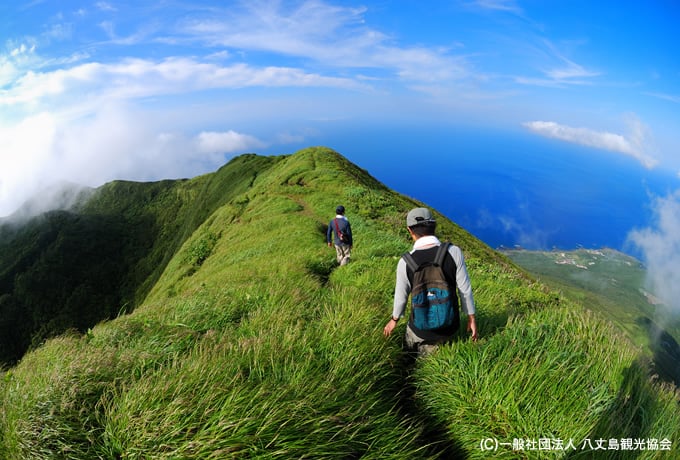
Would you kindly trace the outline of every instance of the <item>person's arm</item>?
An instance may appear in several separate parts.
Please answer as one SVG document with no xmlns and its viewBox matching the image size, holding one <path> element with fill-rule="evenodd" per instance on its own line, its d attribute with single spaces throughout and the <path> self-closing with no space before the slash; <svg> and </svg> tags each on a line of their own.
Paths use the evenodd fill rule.
<svg viewBox="0 0 680 460">
<path fill-rule="evenodd" d="M 449 251 L 456 264 L 456 282 L 461 301 L 461 306 L 463 311 L 468 317 L 467 331 L 471 333 L 471 339 L 476 340 L 478 335 L 475 314 L 475 304 L 471 284 L 462 252 L 458 247 L 451 245 Z"/>
<path fill-rule="evenodd" d="M 402 259 L 400 259 L 397 265 L 395 289 L 392 315 L 388 322 L 384 328 L 384 336 L 389 337 L 396 326 L 399 319 L 403 316 L 410 291 L 410 281 L 409 283 L 406 267 L 406 262 Z"/>
<path fill-rule="evenodd" d="M 328 226 L 327 235 L 327 244 L 329 247 L 333 245 L 332 244 L 333 228 L 332 230 L 333 221 L 330 221 Z"/>
</svg>

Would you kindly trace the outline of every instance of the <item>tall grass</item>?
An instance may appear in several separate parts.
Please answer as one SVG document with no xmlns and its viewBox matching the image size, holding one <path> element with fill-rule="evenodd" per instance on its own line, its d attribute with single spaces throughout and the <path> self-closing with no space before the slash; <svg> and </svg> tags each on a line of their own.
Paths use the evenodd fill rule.
<svg viewBox="0 0 680 460">
<path fill-rule="evenodd" d="M 340 157 L 322 149 L 308 149 L 258 175 L 249 188 L 212 214 L 178 250 L 140 308 L 130 314 L 96 326 L 86 334 L 70 334 L 48 342 L 6 373 L 0 383 L 0 458 L 138 459 L 173 458 L 489 458 L 479 440 L 494 437 L 502 441 L 520 437 L 621 437 L 639 431 L 641 436 L 677 438 L 679 414 L 674 393 L 649 381 L 633 347 L 603 320 L 534 283 L 508 262 L 451 223 L 441 222 L 441 236 L 459 243 L 468 256 L 482 337 L 476 344 L 462 339 L 427 358 L 410 362 L 401 350 L 403 323 L 387 341 L 381 331 L 390 313 L 395 267 L 400 253 L 411 247 L 403 227 L 403 215 L 417 203 L 388 191 Z M 334 264 L 334 251 L 325 246 L 325 227 L 338 203 L 346 204 L 357 240 L 351 264 L 341 267 Z M 498 451 L 507 458 L 534 457 L 534 452 Z M 209 248 L 199 245 L 209 235 Z M 193 255 L 200 248 L 200 264 Z"/>
</svg>

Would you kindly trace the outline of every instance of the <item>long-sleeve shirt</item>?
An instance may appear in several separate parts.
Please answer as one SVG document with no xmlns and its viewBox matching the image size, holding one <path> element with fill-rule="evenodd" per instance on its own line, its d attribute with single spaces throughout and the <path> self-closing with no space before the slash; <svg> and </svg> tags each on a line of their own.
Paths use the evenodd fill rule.
<svg viewBox="0 0 680 460">
<path fill-rule="evenodd" d="M 468 315 L 475 314 L 475 305 L 470 281 L 462 252 L 458 246 L 450 245 L 448 251 L 455 263 L 456 267 L 455 280 L 463 312 Z M 395 292 L 392 316 L 395 318 L 401 318 L 404 314 L 408 298 L 411 291 L 411 286 L 407 272 L 407 264 L 402 257 L 397 264 Z M 434 236 L 424 236 L 415 241 L 413 248 L 411 252 L 438 246 L 442 243 Z"/>
<path fill-rule="evenodd" d="M 329 222 L 327 233 L 327 242 L 334 242 L 335 245 L 343 245 L 352 246 L 353 242 L 351 227 L 349 222 L 345 216 L 338 214 L 334 219 Z M 336 226 L 336 220 L 339 227 L 340 231 L 344 234 L 349 238 L 349 242 L 345 243 L 340 241 L 337 231 Z"/>
</svg>

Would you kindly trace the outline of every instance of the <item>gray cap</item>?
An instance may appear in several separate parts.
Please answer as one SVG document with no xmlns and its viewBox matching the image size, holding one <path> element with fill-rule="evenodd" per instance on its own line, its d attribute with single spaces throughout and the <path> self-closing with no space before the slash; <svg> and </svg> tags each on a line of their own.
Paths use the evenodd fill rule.
<svg viewBox="0 0 680 460">
<path fill-rule="evenodd" d="M 410 227 L 420 224 L 429 223 L 434 223 L 435 221 L 429 209 L 425 208 L 417 208 L 410 210 L 407 216 L 407 226 Z"/>
</svg>

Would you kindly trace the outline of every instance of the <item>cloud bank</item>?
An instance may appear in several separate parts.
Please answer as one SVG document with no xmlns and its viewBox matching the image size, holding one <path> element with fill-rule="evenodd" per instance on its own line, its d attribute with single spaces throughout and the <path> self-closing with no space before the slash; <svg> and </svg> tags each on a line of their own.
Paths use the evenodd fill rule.
<svg viewBox="0 0 680 460">
<path fill-rule="evenodd" d="M 549 121 L 533 121 L 522 123 L 526 128 L 535 133 L 543 136 L 581 145 L 614 152 L 633 157 L 649 170 L 659 164 L 656 159 L 647 153 L 648 147 L 646 128 L 633 114 L 627 119 L 629 130 L 627 135 L 618 134 L 581 127 L 573 127 Z"/>
<path fill-rule="evenodd" d="M 58 114 L 43 112 L 25 118 L 13 125 L 0 125 L 1 166 L 0 171 L 0 217 L 10 214 L 35 194 L 55 183 L 66 181 L 88 186 L 98 186 L 106 182 L 117 179 L 148 181 L 163 178 L 192 177 L 224 163 L 226 159 L 235 154 L 265 147 L 266 143 L 253 136 L 231 130 L 221 131 L 204 131 L 192 136 L 179 131 L 169 132 L 149 114 L 135 107 L 108 104 L 78 121 L 66 119 Z"/>
<path fill-rule="evenodd" d="M 654 224 L 647 228 L 632 231 L 629 235 L 629 240 L 642 251 L 647 268 L 648 280 L 651 288 L 655 295 L 663 300 L 676 314 L 680 314 L 680 189 L 674 193 L 664 197 L 656 198 L 653 204 L 653 209 L 655 217 Z"/>
</svg>

